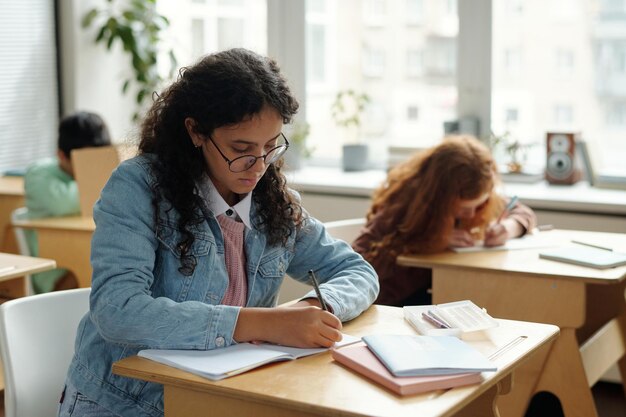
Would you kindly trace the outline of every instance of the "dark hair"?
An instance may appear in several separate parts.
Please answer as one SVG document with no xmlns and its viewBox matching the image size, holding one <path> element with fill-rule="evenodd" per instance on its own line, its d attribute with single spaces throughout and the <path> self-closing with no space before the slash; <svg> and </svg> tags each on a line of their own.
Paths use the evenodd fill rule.
<svg viewBox="0 0 626 417">
<path fill-rule="evenodd" d="M 59 126 L 58 148 L 70 159 L 72 150 L 87 147 L 92 147 L 107 146 L 111 144 L 110 134 L 106 125 L 102 118 L 98 114 L 82 111 L 67 116 L 62 119 Z"/>
<path fill-rule="evenodd" d="M 185 275 L 192 275 L 197 259 L 189 252 L 194 240 L 191 227 L 202 222 L 201 201 L 196 188 L 196 182 L 206 170 L 206 162 L 202 154 L 194 146 L 185 126 L 185 118 L 192 118 L 195 122 L 195 132 L 210 137 L 216 128 L 237 124 L 260 112 L 267 105 L 280 113 L 284 123 L 289 123 L 298 109 L 298 105 L 276 63 L 270 59 L 244 49 L 232 49 L 205 56 L 193 65 L 180 70 L 178 79 L 157 96 L 142 125 L 139 152 L 155 154 L 157 159 L 151 164 L 156 181 L 153 187 L 153 205 L 155 209 L 155 223 L 159 234 L 161 212 L 167 213 L 173 207 L 179 214 L 177 228 L 181 235 L 181 241 L 176 244 L 181 253 L 181 266 L 178 270 Z M 259 222 L 255 226 L 261 228 L 266 233 L 269 244 L 285 243 L 295 227 L 300 227 L 302 220 L 302 211 L 300 205 L 286 188 L 285 176 L 281 173 L 282 160 L 269 166 L 252 195 L 259 212 Z"/>
</svg>

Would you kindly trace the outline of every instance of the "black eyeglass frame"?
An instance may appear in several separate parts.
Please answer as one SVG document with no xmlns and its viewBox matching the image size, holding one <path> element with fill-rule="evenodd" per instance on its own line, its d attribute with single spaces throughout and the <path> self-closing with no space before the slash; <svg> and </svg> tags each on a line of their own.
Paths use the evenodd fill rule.
<svg viewBox="0 0 626 417">
<path fill-rule="evenodd" d="M 256 163 L 258 159 L 262 159 L 266 165 L 270 165 L 280 159 L 288 149 L 290 145 L 285 135 L 281 132 L 279 135 L 284 139 L 285 143 L 275 147 L 271 149 L 265 154 L 260 156 L 250 155 L 243 155 L 239 157 L 235 158 L 231 160 L 227 158 L 212 138 L 213 137 L 208 136 L 209 139 L 213 144 L 220 154 L 224 160 L 228 165 L 230 171 L 234 173 L 238 173 L 246 171 L 253 167 Z M 232 170 L 232 164 L 237 161 L 243 159 L 246 158 L 250 161 L 252 161 L 245 169 L 239 170 Z M 280 152 L 276 150 L 282 149 L 280 148 L 285 148 L 282 152 L 274 154 L 272 160 L 268 161 L 267 156 L 274 152 Z"/>
</svg>

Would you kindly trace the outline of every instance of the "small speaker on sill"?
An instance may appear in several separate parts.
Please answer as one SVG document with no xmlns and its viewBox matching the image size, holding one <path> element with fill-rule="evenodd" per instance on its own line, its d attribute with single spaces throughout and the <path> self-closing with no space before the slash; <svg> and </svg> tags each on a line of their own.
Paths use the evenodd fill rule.
<svg viewBox="0 0 626 417">
<path fill-rule="evenodd" d="M 576 143 L 579 137 L 579 133 L 569 132 L 548 132 L 546 137 L 547 153 L 545 176 L 546 180 L 552 184 L 573 184 L 577 182 L 581 179 L 581 171 L 578 166 L 576 154 Z"/>
</svg>

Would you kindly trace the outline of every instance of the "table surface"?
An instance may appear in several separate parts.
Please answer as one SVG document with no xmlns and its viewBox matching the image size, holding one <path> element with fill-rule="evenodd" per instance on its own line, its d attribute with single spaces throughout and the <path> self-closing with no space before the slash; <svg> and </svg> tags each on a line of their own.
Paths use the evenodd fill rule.
<svg viewBox="0 0 626 417">
<path fill-rule="evenodd" d="M 30 274 L 44 271 L 52 269 L 56 267 L 56 263 L 54 260 L 16 255 L 12 254 L 0 253 L 0 280 L 5 280 Z"/>
<path fill-rule="evenodd" d="M 26 229 L 47 229 L 64 230 L 89 231 L 93 232 L 95 229 L 95 224 L 92 217 L 74 216 L 66 216 L 64 217 L 57 217 L 34 219 L 26 219 L 15 221 L 14 224 Z"/>
<path fill-rule="evenodd" d="M 0 176 L 0 195 L 7 195 L 24 196 L 24 181 L 23 177 Z"/>
<path fill-rule="evenodd" d="M 573 246 L 582 247 L 571 240 L 578 240 L 611 248 L 618 252 L 626 253 L 626 234 L 564 230 L 554 230 L 545 232 L 538 232 L 536 238 L 544 242 L 546 246 L 541 248 L 464 253 L 458 253 L 450 251 L 429 255 L 400 255 L 397 260 L 400 265 L 407 266 L 430 268 L 456 268 L 461 267 L 475 271 L 502 271 L 512 274 L 531 274 L 539 276 L 546 276 L 556 279 L 568 279 L 575 278 L 583 282 L 602 284 L 610 284 L 623 281 L 626 277 L 626 266 L 617 267 L 603 270 L 544 259 L 539 259 L 539 253 L 557 247 Z"/>
<path fill-rule="evenodd" d="M 486 332 L 487 337 L 469 342 L 487 356 L 521 335 L 528 336 L 526 340 L 494 359 L 499 369 L 496 373 L 483 373 L 484 382 L 476 385 L 401 397 L 337 364 L 328 352 L 292 361 L 270 364 L 237 376 L 218 381 L 211 381 L 189 373 L 136 356 L 126 358 L 113 365 L 113 373 L 159 383 L 185 389 L 215 393 L 222 396 L 244 398 L 267 405 L 323 415 L 384 416 L 412 415 L 429 416 L 448 416 L 457 412 L 511 374 L 513 370 L 539 348 L 555 339 L 558 333 L 557 326 L 516 321 L 500 320 L 500 326 Z M 404 321 L 402 308 L 382 306 L 374 306 L 352 322 L 345 323 L 343 331 L 348 334 L 359 336 L 377 333 L 415 334 L 414 330 Z"/>
</svg>

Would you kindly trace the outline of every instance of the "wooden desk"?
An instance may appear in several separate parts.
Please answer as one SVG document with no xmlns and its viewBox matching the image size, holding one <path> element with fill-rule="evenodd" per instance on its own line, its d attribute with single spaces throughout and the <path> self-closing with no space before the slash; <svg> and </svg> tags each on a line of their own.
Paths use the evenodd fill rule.
<svg viewBox="0 0 626 417">
<path fill-rule="evenodd" d="M 16 221 L 15 224 L 25 229 L 31 229 L 37 231 L 39 247 L 39 256 L 54 259 L 59 267 L 65 268 L 73 272 L 77 278 L 80 287 L 90 287 L 92 271 L 90 263 L 91 237 L 95 229 L 95 223 L 91 217 L 73 216 L 69 217 L 62 217 Z"/>
<path fill-rule="evenodd" d="M 120 375 L 163 384 L 165 416 L 218 416 L 227 415 L 235 417 L 252 416 L 258 417 L 369 416 L 418 416 L 423 417 L 446 416 L 496 416 L 495 397 L 510 390 L 512 372 L 524 361 L 533 356 L 545 358 L 553 341 L 558 333 L 558 327 L 547 325 L 503 320 L 500 327 L 490 330 L 487 338 L 470 342 L 487 355 L 521 335 L 527 335 L 528 339 L 494 359 L 499 369 L 497 373 L 483 373 L 485 379 L 481 384 L 405 397 L 398 396 L 333 361 L 328 352 L 292 361 L 270 364 L 231 378 L 214 382 L 192 374 L 136 356 L 123 359 L 113 365 L 113 372 Z M 345 325 L 343 332 L 358 336 L 377 333 L 416 334 L 403 318 L 402 308 L 373 306 L 361 316 Z"/>
<path fill-rule="evenodd" d="M 10 223 L 10 219 L 12 211 L 25 205 L 24 196 L 24 181 L 22 177 L 10 177 L 0 176 L 0 251 L 10 253 L 19 253 L 19 252 Z"/>
<path fill-rule="evenodd" d="M 0 253 L 0 281 L 23 276 L 56 268 L 56 263 L 54 260 L 16 255 L 12 254 Z"/>
<path fill-rule="evenodd" d="M 623 380 L 626 380 L 626 306 L 625 298 L 626 267 L 600 270 L 540 259 L 538 255 L 541 249 L 518 250 L 459 254 L 451 252 L 432 255 L 399 256 L 399 265 L 432 268 L 433 278 L 433 303 L 439 303 L 463 299 L 470 299 L 488 310 L 491 316 L 555 324 L 561 328 L 561 335 L 553 347 L 544 368 L 539 363 L 528 369 L 528 378 L 517 378 L 515 391 L 512 396 L 503 397 L 500 407 L 506 416 L 522 416 L 532 395 L 537 392 L 548 391 L 559 397 L 566 416 L 598 417 L 590 387 L 614 364 L 618 363 Z M 620 234 L 555 230 L 541 234 L 561 245 L 571 244 L 571 239 L 600 243 L 617 251 L 626 251 L 626 235 Z"/>
</svg>

